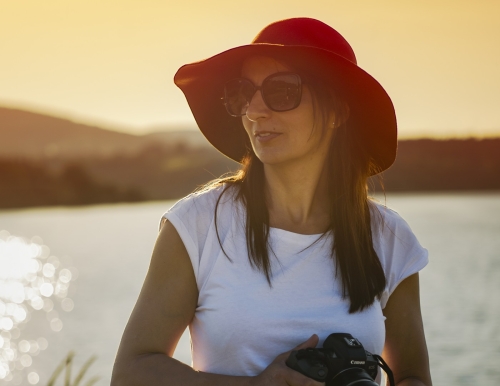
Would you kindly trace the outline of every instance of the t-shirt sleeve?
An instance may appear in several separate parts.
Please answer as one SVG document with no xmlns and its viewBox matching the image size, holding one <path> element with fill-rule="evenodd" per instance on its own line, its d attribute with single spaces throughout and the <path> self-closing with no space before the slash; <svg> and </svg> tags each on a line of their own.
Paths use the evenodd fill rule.
<svg viewBox="0 0 500 386">
<path fill-rule="evenodd" d="M 428 264 L 428 251 L 422 246 L 406 221 L 396 212 L 386 207 L 378 206 L 378 210 L 381 216 L 374 215 L 374 229 L 376 230 L 373 235 L 374 248 L 378 255 L 385 273 L 386 279 L 386 287 L 382 295 L 380 300 L 382 308 L 384 309 L 390 296 L 401 282 L 413 274 L 418 272 Z"/>
<path fill-rule="evenodd" d="M 214 217 L 214 211 L 216 200 L 217 189 L 208 192 L 194 193 L 180 200 L 164 213 L 161 220 L 166 219 L 174 226 L 183 242 L 192 263 L 196 279 L 198 280 L 200 265 L 200 259 L 204 247 L 207 240 L 207 236 Z"/>
</svg>

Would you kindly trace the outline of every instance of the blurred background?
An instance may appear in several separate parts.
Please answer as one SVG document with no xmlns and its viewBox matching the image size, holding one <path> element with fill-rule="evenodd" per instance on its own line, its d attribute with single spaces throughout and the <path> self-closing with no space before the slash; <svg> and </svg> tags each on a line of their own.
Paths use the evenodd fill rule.
<svg viewBox="0 0 500 386">
<path fill-rule="evenodd" d="M 398 118 L 399 146 L 397 162 L 383 175 L 387 196 L 372 192 L 405 217 L 430 255 L 430 264 L 421 273 L 422 309 L 435 385 L 496 385 L 500 380 L 500 371 L 494 359 L 500 356 L 500 267 L 500 53 L 500 2 L 495 0 L 373 1 L 365 0 L 255 1 L 247 3 L 226 1 L 84 0 L 0 0 L 0 385 L 44 384 L 72 349 L 76 356 L 68 362 L 74 377 L 88 359 L 97 356 L 83 378 L 102 386 L 108 384 L 119 340 L 145 278 L 161 215 L 177 200 L 204 183 L 239 166 L 213 150 L 198 130 L 184 97 L 171 80 L 179 67 L 236 46 L 249 43 L 264 26 L 279 19 L 301 16 L 318 18 L 337 29 L 351 43 L 360 65 L 383 85 L 393 100 Z M 183 335 L 175 356 L 190 364 L 189 336 Z"/>
</svg>

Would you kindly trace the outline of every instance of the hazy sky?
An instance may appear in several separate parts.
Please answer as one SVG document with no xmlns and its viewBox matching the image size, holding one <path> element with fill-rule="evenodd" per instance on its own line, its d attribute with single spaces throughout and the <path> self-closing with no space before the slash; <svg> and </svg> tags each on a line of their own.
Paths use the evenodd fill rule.
<svg viewBox="0 0 500 386">
<path fill-rule="evenodd" d="M 180 65 L 202 59 L 234 46 L 249 43 L 264 26 L 279 19 L 301 16 L 318 18 L 337 29 L 352 44 L 360 66 L 371 74 L 385 87 L 395 104 L 401 136 L 500 135 L 500 0 L 290 0 L 284 1 L 168 0 L 0 0 L 0 105 L 34 109 L 141 134 L 167 124 L 196 125 L 183 95 L 171 80 Z"/>
</svg>

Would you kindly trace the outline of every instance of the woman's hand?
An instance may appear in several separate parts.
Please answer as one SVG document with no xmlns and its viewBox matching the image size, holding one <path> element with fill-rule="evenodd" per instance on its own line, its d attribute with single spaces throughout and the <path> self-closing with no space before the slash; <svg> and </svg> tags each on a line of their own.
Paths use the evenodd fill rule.
<svg viewBox="0 0 500 386">
<path fill-rule="evenodd" d="M 281 354 L 259 375 L 253 378 L 250 382 L 251 386 L 324 386 L 324 383 L 316 381 L 288 367 L 285 362 L 289 356 L 292 350 Z M 314 348 L 318 343 L 319 339 L 317 335 L 313 334 L 310 338 L 293 349 L 294 350 L 298 350 L 308 348 Z"/>
</svg>

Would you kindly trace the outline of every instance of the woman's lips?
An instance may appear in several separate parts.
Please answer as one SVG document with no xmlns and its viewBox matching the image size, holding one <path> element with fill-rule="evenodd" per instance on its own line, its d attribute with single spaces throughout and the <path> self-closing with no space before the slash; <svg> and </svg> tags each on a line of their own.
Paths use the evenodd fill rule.
<svg viewBox="0 0 500 386">
<path fill-rule="evenodd" d="M 268 142 L 277 137 L 280 135 L 281 135 L 281 133 L 267 132 L 257 132 L 255 135 L 257 141 L 262 142 Z"/>
</svg>

